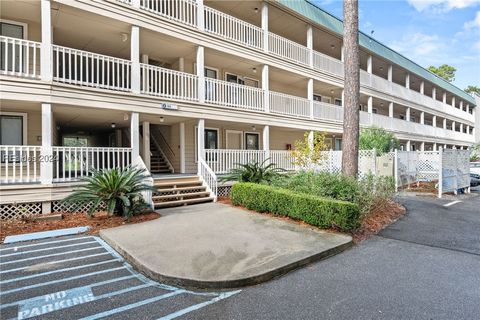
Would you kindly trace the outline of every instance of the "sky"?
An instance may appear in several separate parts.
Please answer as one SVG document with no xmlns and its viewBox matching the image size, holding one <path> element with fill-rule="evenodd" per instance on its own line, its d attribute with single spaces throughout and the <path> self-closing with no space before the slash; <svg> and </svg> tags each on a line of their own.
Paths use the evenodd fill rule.
<svg viewBox="0 0 480 320">
<path fill-rule="evenodd" d="M 422 66 L 426 68 L 431 65 L 438 66 L 445 63 L 454 66 L 457 70 L 454 84 L 463 90 L 469 85 L 480 86 L 480 0 L 359 0 L 359 24 L 360 30 L 368 34 L 372 32 L 374 38 Z M 340 18 L 343 16 L 343 0 L 310 0 L 323 9 Z"/>
</svg>

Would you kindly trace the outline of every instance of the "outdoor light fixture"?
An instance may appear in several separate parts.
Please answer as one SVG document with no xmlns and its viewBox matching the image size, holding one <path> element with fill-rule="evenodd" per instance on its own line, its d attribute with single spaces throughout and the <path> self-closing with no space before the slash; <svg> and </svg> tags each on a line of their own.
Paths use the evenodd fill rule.
<svg viewBox="0 0 480 320">
<path fill-rule="evenodd" d="M 255 7 L 254 10 L 255 13 L 258 13 L 259 10 L 258 7 Z"/>
<path fill-rule="evenodd" d="M 165 120 L 163 116 L 161 118 L 160 116 L 160 121 L 162 124 Z"/>
<path fill-rule="evenodd" d="M 129 115 L 126 113 L 124 113 L 124 119 L 123 117 L 124 121 L 128 121 L 129 119 Z"/>
<path fill-rule="evenodd" d="M 381 67 L 378 69 L 383 70 L 383 66 L 379 66 Z"/>
<path fill-rule="evenodd" d="M 122 42 L 126 42 L 128 39 L 128 34 L 126 33 L 121 33 L 121 38 Z"/>
<path fill-rule="evenodd" d="M 111 128 L 115 128 L 116 127 L 116 123 L 112 122 L 111 124 Z"/>
<path fill-rule="evenodd" d="M 334 90 L 329 91 L 332 93 L 330 94 L 334 94 Z"/>
<path fill-rule="evenodd" d="M 335 45 L 333 43 L 331 46 L 332 51 L 334 48 L 335 50 Z"/>
<path fill-rule="evenodd" d="M 256 131 L 256 126 L 254 124 L 252 127 L 253 132 L 254 131 Z"/>
<path fill-rule="evenodd" d="M 255 66 L 253 69 L 252 67 L 253 73 L 257 73 L 257 70 Z"/>
</svg>

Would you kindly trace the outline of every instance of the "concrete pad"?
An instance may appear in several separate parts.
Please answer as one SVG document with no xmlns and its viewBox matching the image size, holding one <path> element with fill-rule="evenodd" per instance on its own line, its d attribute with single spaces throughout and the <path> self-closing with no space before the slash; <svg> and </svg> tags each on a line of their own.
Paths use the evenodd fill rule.
<svg viewBox="0 0 480 320">
<path fill-rule="evenodd" d="M 216 203 L 209 203 L 198 205 L 173 208 L 161 210 L 162 218 L 133 225 L 127 225 L 101 231 L 100 236 L 139 270 L 155 280 L 190 287 L 215 288 L 229 288 L 254 284 L 265 281 L 311 262 L 336 254 L 351 246 L 352 238 L 348 235 L 326 232 L 263 215 Z"/>
</svg>

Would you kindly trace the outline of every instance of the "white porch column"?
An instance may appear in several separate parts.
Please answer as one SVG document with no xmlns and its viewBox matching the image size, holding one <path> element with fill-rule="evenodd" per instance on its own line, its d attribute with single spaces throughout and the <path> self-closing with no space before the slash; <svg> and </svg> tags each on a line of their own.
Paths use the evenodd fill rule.
<svg viewBox="0 0 480 320">
<path fill-rule="evenodd" d="M 265 1 L 262 2 L 261 15 L 261 25 L 263 32 L 263 48 L 265 52 L 268 52 L 269 50 L 268 46 L 269 38 L 268 34 L 269 30 L 269 22 L 268 3 Z"/>
<path fill-rule="evenodd" d="M 445 117 L 443 120 L 443 129 L 445 129 L 446 131 L 447 127 L 447 120 Z"/>
<path fill-rule="evenodd" d="M 308 143 L 311 150 L 313 150 L 314 146 L 314 132 L 312 129 L 310 132 L 309 130 L 308 139 Z"/>
<path fill-rule="evenodd" d="M 464 133 L 464 129 L 463 131 L 464 127 L 463 123 L 460 123 L 460 132 L 463 133 Z"/>
<path fill-rule="evenodd" d="M 53 179 L 53 162 L 49 160 L 51 160 L 53 156 L 52 141 L 53 143 L 53 127 L 52 129 L 53 123 L 53 117 L 51 104 L 47 103 L 42 103 L 42 119 L 41 123 L 42 127 L 42 139 L 41 154 L 43 159 L 40 163 L 40 179 L 42 184 L 51 184 Z"/>
<path fill-rule="evenodd" d="M 372 74 L 373 68 L 373 59 L 371 55 L 370 54 L 367 58 L 367 73 Z"/>
<path fill-rule="evenodd" d="M 40 60 L 40 70 L 41 80 L 46 81 L 52 81 L 53 75 L 53 59 L 52 36 L 51 13 L 51 5 L 50 0 L 41 0 L 41 39 L 42 37 Z"/>
<path fill-rule="evenodd" d="M 342 108 L 344 105 L 345 97 L 345 93 L 343 88 L 341 94 L 342 104 Z"/>
<path fill-rule="evenodd" d="M 131 115 L 130 134 L 131 150 L 132 148 L 131 154 L 132 152 L 132 162 L 136 160 L 135 159 L 139 157 L 140 153 L 140 147 L 139 149 L 140 144 L 139 133 L 139 114 L 135 112 L 134 111 Z"/>
<path fill-rule="evenodd" d="M 132 0 L 132 6 L 136 8 L 140 8 L 140 0 Z"/>
<path fill-rule="evenodd" d="M 453 108 L 454 106 L 455 108 L 455 104 L 456 100 L 454 95 L 452 98 L 451 104 Z"/>
<path fill-rule="evenodd" d="M 448 149 L 448 145 L 446 143 L 444 146 L 444 149 Z"/>
<path fill-rule="evenodd" d="M 142 132 L 143 144 L 142 157 L 146 166 L 149 171 L 150 169 L 151 158 L 150 143 L 150 123 L 148 122 L 143 122 L 142 125 Z"/>
<path fill-rule="evenodd" d="M 445 92 L 444 91 L 442 97 L 442 101 L 445 105 L 447 102 L 447 93 Z"/>
<path fill-rule="evenodd" d="M 409 139 L 406 144 L 406 151 L 411 151 L 411 142 Z"/>
<path fill-rule="evenodd" d="M 436 89 L 434 86 L 432 89 L 432 99 L 436 100 Z"/>
<path fill-rule="evenodd" d="M 184 72 L 185 70 L 185 62 L 184 57 L 180 57 L 178 60 L 178 62 L 179 68 L 178 66 L 179 71 Z"/>
<path fill-rule="evenodd" d="M 405 87 L 409 89 L 410 87 L 410 75 L 411 74 L 407 73 L 405 79 Z"/>
<path fill-rule="evenodd" d="M 140 53 L 139 30 L 139 26 L 132 26 L 131 31 L 131 91 L 134 93 L 140 93 Z"/>
<path fill-rule="evenodd" d="M 467 102 L 465 111 L 468 113 L 470 112 L 470 107 L 468 103 Z"/>
<path fill-rule="evenodd" d="M 420 113 L 420 124 L 424 124 L 424 120 L 425 114 L 423 111 Z"/>
<path fill-rule="evenodd" d="M 345 54 L 344 50 L 344 46 L 342 43 L 341 48 L 341 62 L 344 62 L 344 54 Z"/>
<path fill-rule="evenodd" d="M 464 111 L 463 110 L 463 100 L 460 100 L 459 104 L 460 110 Z"/>
<path fill-rule="evenodd" d="M 270 112 L 269 99 L 269 66 L 267 65 L 263 65 L 262 70 L 262 88 L 264 92 L 264 106 L 265 112 Z"/>
<path fill-rule="evenodd" d="M 424 94 L 424 85 L 425 85 L 424 81 L 421 81 L 420 86 L 420 93 L 423 94 Z"/>
<path fill-rule="evenodd" d="M 406 110 L 406 121 L 410 121 L 411 117 L 410 119 L 411 109 L 409 106 Z"/>
<path fill-rule="evenodd" d="M 199 30 L 204 30 L 205 26 L 204 15 L 204 4 L 203 0 L 196 0 L 197 6 L 197 26 Z"/>
<path fill-rule="evenodd" d="M 308 25 L 307 30 L 307 47 L 309 50 L 309 64 L 312 68 L 313 64 L 313 29 L 311 25 Z"/>
<path fill-rule="evenodd" d="M 368 113 L 372 113 L 373 111 L 373 97 L 369 96 L 367 102 L 368 109 L 367 107 L 367 109 Z"/>
<path fill-rule="evenodd" d="M 269 126 L 267 125 L 265 125 L 263 129 L 262 140 L 263 138 L 263 149 L 265 152 L 265 159 L 271 158 L 270 157 L 270 147 L 269 130 Z"/>
<path fill-rule="evenodd" d="M 452 121 L 451 130 L 454 131 L 455 131 L 455 125 L 456 125 L 455 121 Z"/>
<path fill-rule="evenodd" d="M 420 147 L 420 151 L 425 151 L 425 142 L 422 141 Z"/>
<path fill-rule="evenodd" d="M 437 126 L 436 119 L 437 121 L 437 116 L 435 115 L 433 115 L 432 120 L 432 126 L 435 127 Z"/>
<path fill-rule="evenodd" d="M 438 151 L 437 145 L 436 141 L 433 145 L 433 151 Z"/>
<path fill-rule="evenodd" d="M 393 67 L 394 66 L 390 65 L 388 67 L 388 81 L 392 82 L 393 80 Z"/>
<path fill-rule="evenodd" d="M 196 74 L 198 77 L 198 92 L 199 102 L 203 103 L 204 101 L 205 103 L 205 81 L 204 60 L 204 48 L 203 46 L 199 46 L 197 47 L 196 56 Z"/>
<path fill-rule="evenodd" d="M 200 119 L 198 120 L 197 131 L 197 149 L 198 169 L 198 174 L 200 174 L 201 167 L 200 162 L 200 160 L 205 160 L 205 156 L 204 158 L 205 152 L 205 121 L 204 119 Z"/>
<path fill-rule="evenodd" d="M 313 95 L 314 94 L 313 89 L 313 79 L 308 79 L 307 90 L 307 97 L 309 101 L 310 113 L 310 118 L 313 119 L 313 110 L 314 106 Z"/>
<path fill-rule="evenodd" d="M 186 172 L 185 149 L 185 122 L 181 122 L 179 125 L 179 134 L 180 160 L 180 173 L 184 173 Z"/>
<path fill-rule="evenodd" d="M 389 117 L 392 118 L 394 117 L 394 106 L 393 102 L 390 102 L 389 105 Z"/>
<path fill-rule="evenodd" d="M 469 134 L 470 134 L 470 126 L 468 125 L 466 125 L 466 133 Z"/>
</svg>

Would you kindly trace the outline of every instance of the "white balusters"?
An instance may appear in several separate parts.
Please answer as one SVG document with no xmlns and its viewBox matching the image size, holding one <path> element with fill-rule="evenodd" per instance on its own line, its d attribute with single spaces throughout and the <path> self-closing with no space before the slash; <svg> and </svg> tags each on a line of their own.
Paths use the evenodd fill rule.
<svg viewBox="0 0 480 320">
<path fill-rule="evenodd" d="M 293 116 L 306 118 L 310 117 L 310 102 L 308 99 L 286 94 L 270 91 L 270 98 L 269 102 L 270 112 L 275 113 Z"/>
<path fill-rule="evenodd" d="M 193 101 L 198 99 L 198 77 L 191 74 L 149 65 L 141 64 L 141 93 L 158 96 L 176 99 Z"/>
<path fill-rule="evenodd" d="M 0 42 L 2 58 L 0 68 L 0 74 L 39 79 L 40 77 L 40 48 L 41 44 L 37 42 L 14 38 L 8 37 L 0 36 Z"/>
<path fill-rule="evenodd" d="M 2 145 L 0 147 L 0 180 L 1 184 L 14 183 L 23 183 L 40 182 L 40 161 L 42 161 L 40 154 L 41 146 L 24 146 Z"/>
<path fill-rule="evenodd" d="M 222 105 L 244 109 L 264 111 L 263 100 L 264 91 L 261 89 L 244 85 L 241 85 L 224 81 L 209 78 L 205 78 L 205 102 L 215 104 Z"/>
<path fill-rule="evenodd" d="M 148 11 L 174 21 L 181 22 L 181 23 L 196 27 L 197 25 L 197 3 L 193 0 L 140 0 L 140 9 Z"/>
<path fill-rule="evenodd" d="M 277 35 L 273 33 L 269 33 L 269 42 L 268 46 L 269 52 L 282 57 L 286 59 L 291 60 L 300 64 L 309 65 L 310 56 L 310 52 L 307 47 L 285 38 Z"/>
</svg>

